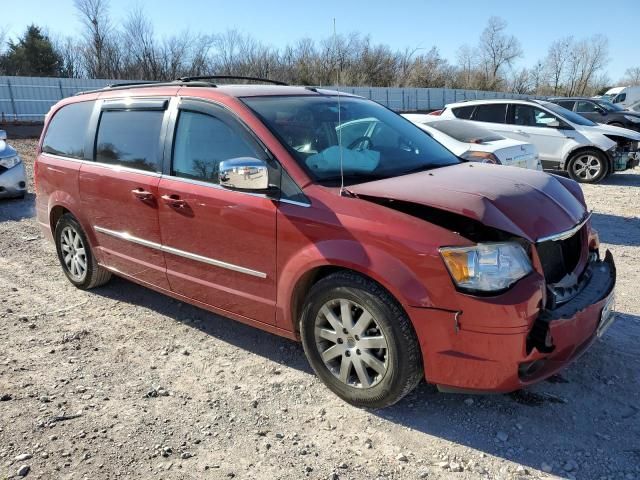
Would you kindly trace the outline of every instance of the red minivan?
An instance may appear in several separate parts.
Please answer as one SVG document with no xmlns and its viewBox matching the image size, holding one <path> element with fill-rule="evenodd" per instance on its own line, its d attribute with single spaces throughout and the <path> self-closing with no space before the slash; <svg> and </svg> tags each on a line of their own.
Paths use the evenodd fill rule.
<svg viewBox="0 0 640 480">
<path fill-rule="evenodd" d="M 164 84 L 119 86 L 82 94 L 60 101 L 47 115 L 35 168 L 38 223 L 56 246 L 62 269 L 76 288 L 88 289 L 102 285 L 114 274 L 202 308 L 302 342 L 311 366 L 331 390 L 351 404 L 369 407 L 389 406 L 407 394 L 422 378 L 446 391 L 509 392 L 544 379 L 583 353 L 613 320 L 615 269 L 610 252 L 602 258 L 581 189 L 571 180 L 535 171 L 463 161 L 404 118 L 374 102 L 359 97 L 321 89 L 278 85 L 217 85 L 197 77 Z"/>
</svg>

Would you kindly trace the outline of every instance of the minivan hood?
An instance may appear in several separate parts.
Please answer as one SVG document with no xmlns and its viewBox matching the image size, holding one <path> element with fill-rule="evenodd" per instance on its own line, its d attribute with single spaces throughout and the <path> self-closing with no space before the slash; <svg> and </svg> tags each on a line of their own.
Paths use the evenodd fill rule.
<svg viewBox="0 0 640 480">
<path fill-rule="evenodd" d="M 462 163 L 452 166 L 350 186 L 347 190 L 359 197 L 371 197 L 415 203 L 465 216 L 489 226 L 521 237 L 533 242 L 539 239 L 571 229 L 586 217 L 586 208 L 580 187 L 573 181 L 545 173 L 513 167 L 476 163 Z"/>
</svg>

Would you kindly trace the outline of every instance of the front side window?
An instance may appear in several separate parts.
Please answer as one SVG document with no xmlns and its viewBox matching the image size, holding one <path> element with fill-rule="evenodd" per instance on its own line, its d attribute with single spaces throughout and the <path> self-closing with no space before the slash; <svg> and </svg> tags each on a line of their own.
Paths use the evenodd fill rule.
<svg viewBox="0 0 640 480">
<path fill-rule="evenodd" d="M 118 165 L 146 171 L 161 172 L 160 133 L 164 112 L 159 110 L 117 110 L 102 112 L 99 124 L 96 143 L 96 162 Z"/>
<path fill-rule="evenodd" d="M 203 113 L 185 110 L 181 110 L 178 119 L 175 135 L 172 165 L 172 175 L 179 177 L 193 179 L 217 184 L 220 161 L 243 157 L 259 158 L 261 156 L 238 126 L 228 123 L 217 117 Z"/>
<path fill-rule="evenodd" d="M 332 186 L 340 183 L 341 169 L 344 174 L 345 184 L 354 184 L 381 178 L 386 178 L 448 165 L 456 164 L 461 161 L 418 127 L 397 114 L 374 102 L 349 96 L 321 95 L 305 95 L 301 96 L 283 96 L 247 97 L 242 99 L 280 140 L 298 162 L 317 182 Z"/>
<path fill-rule="evenodd" d="M 576 111 L 580 113 L 598 113 L 599 111 L 595 103 L 587 101 L 579 101 L 577 104 L 577 109 Z"/>
<path fill-rule="evenodd" d="M 81 159 L 85 159 L 89 157 L 90 152 L 85 152 L 86 132 L 95 102 L 89 101 L 70 104 L 65 106 L 58 110 L 50 122 L 43 143 L 42 151 L 47 153 Z"/>
<path fill-rule="evenodd" d="M 557 117 L 546 111 L 539 108 L 523 104 L 514 104 L 514 124 L 516 125 L 536 127 L 546 127 L 553 123 L 557 123 L 558 121 Z"/>
<path fill-rule="evenodd" d="M 483 105 L 480 105 L 477 107 L 473 116 L 473 120 L 492 123 L 505 123 L 506 114 L 506 110 L 507 104 L 487 104 Z"/>
<path fill-rule="evenodd" d="M 626 99 L 626 93 L 621 93 L 614 98 L 612 102 L 615 103 L 620 103 L 625 101 Z"/>
</svg>

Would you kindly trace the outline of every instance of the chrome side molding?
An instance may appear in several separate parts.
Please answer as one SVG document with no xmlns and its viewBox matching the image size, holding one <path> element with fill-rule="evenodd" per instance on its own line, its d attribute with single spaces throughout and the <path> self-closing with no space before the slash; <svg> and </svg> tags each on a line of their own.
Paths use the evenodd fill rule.
<svg viewBox="0 0 640 480">
<path fill-rule="evenodd" d="M 164 252 L 192 260 L 197 261 L 218 267 L 261 278 L 268 278 L 266 273 L 254 270 L 208 257 L 203 256 L 164 245 L 133 236 L 126 232 L 121 232 L 108 229 L 98 226 L 94 226 L 95 231 L 123 240 L 127 241 Z"/>
</svg>

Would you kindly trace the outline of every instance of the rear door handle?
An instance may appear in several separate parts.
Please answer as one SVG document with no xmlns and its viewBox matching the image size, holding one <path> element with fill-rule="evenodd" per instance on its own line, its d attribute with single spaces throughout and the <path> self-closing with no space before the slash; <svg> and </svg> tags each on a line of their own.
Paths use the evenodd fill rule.
<svg viewBox="0 0 640 480">
<path fill-rule="evenodd" d="M 137 198 L 143 201 L 146 201 L 153 200 L 154 196 L 151 192 L 147 191 L 142 188 L 139 188 L 131 190 L 131 193 Z"/>
<path fill-rule="evenodd" d="M 184 208 L 188 205 L 186 201 L 181 199 L 178 195 L 174 194 L 168 195 L 166 194 L 161 196 L 161 198 L 164 202 L 166 204 L 172 207 L 177 208 Z"/>
</svg>

